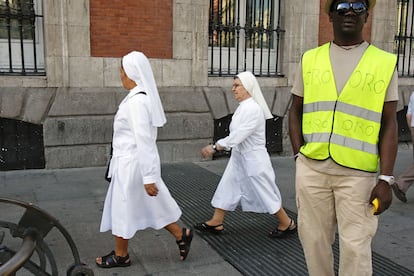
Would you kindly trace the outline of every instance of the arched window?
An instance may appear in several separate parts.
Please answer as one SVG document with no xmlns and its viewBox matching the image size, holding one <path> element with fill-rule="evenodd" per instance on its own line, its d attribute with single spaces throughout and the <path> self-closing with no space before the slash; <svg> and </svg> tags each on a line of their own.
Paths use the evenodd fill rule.
<svg viewBox="0 0 414 276">
<path fill-rule="evenodd" d="M 43 27 L 42 0 L 0 0 L 0 75 L 45 75 L 44 48 Z"/>
</svg>

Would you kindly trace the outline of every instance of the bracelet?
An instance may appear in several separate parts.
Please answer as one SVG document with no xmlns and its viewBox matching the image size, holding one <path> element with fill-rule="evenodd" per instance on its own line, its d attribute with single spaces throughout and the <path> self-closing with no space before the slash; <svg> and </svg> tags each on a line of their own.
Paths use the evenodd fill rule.
<svg viewBox="0 0 414 276">
<path fill-rule="evenodd" d="M 217 151 L 216 144 L 213 144 L 212 146 L 213 150 Z"/>
</svg>

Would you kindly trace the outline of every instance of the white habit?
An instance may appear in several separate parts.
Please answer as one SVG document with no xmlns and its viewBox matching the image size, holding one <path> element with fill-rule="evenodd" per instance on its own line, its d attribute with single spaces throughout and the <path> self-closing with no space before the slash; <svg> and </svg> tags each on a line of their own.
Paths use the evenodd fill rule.
<svg viewBox="0 0 414 276">
<path fill-rule="evenodd" d="M 114 119 L 113 150 L 113 156 L 110 164 L 109 175 L 112 179 L 106 196 L 100 229 L 101 233 L 112 229 L 112 234 L 127 239 L 132 238 L 137 231 L 149 228 L 160 229 L 171 223 L 175 222 L 181 217 L 181 211 L 177 204 L 170 194 L 161 177 L 160 161 L 156 144 L 157 128 L 151 123 L 151 114 L 152 110 L 149 96 L 138 92 L 143 91 L 138 86 L 132 89 L 121 103 Z M 143 184 L 156 183 L 159 191 L 158 195 L 154 197 L 148 196 Z"/>
<path fill-rule="evenodd" d="M 233 211 L 240 204 L 243 211 L 275 214 L 281 207 L 281 197 L 280 192 L 275 182 L 275 174 L 271 163 L 270 158 L 265 146 L 266 142 L 265 132 L 266 130 L 265 115 L 263 110 L 255 100 L 251 97 L 241 102 L 233 115 L 230 127 L 230 135 L 217 141 L 218 144 L 228 149 L 232 148 L 232 153 L 224 173 L 219 183 L 212 200 L 213 207 L 223 209 L 229 211 Z"/>
</svg>

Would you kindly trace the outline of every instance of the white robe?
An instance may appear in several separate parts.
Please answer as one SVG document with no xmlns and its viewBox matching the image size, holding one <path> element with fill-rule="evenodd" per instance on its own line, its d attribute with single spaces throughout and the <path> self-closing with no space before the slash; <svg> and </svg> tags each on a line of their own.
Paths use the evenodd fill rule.
<svg viewBox="0 0 414 276">
<path fill-rule="evenodd" d="M 132 238 L 137 231 L 149 228 L 160 229 L 171 223 L 175 222 L 181 217 L 181 211 L 176 202 L 171 196 L 161 177 L 160 161 L 156 144 L 157 128 L 152 126 L 150 120 L 150 109 L 147 95 L 138 94 L 139 88 L 132 89 L 120 105 L 114 119 L 113 152 L 108 175 L 112 178 L 105 200 L 100 229 L 101 233 L 112 229 L 112 234 L 127 239 Z M 159 191 L 158 195 L 154 197 L 149 196 L 145 191 L 144 184 L 156 183 Z"/>
<path fill-rule="evenodd" d="M 230 135 L 217 141 L 218 144 L 228 149 L 232 149 L 231 157 L 216 190 L 211 203 L 213 207 L 229 211 L 233 211 L 240 204 L 243 211 L 274 214 L 280 209 L 282 204 L 280 192 L 275 182 L 275 175 L 269 155 L 266 149 L 266 138 L 265 134 L 266 128 L 265 117 L 261 108 L 252 98 L 248 98 L 240 103 L 233 116 L 230 126 Z"/>
</svg>

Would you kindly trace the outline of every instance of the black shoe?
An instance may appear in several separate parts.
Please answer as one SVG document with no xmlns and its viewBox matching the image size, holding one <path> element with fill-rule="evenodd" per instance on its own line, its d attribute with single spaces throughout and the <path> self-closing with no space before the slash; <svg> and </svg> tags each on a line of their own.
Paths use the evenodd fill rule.
<svg viewBox="0 0 414 276">
<path fill-rule="evenodd" d="M 400 189 L 397 184 L 392 184 L 391 186 L 396 197 L 401 201 L 405 203 L 407 202 L 407 199 L 405 193 L 402 191 Z"/>
<path fill-rule="evenodd" d="M 215 234 L 221 234 L 224 230 L 224 228 L 218 229 L 216 228 L 224 226 L 222 225 L 224 224 L 214 225 L 216 226 L 211 226 L 204 222 L 200 223 L 196 223 L 194 226 L 194 228 L 200 231 L 205 232 L 209 232 Z"/>
<path fill-rule="evenodd" d="M 127 267 L 131 265 L 131 262 L 128 253 L 125 257 L 117 256 L 114 250 L 107 255 L 101 257 L 101 263 L 96 262 L 96 265 L 99 267 L 104 268 L 123 267 Z"/>
<path fill-rule="evenodd" d="M 191 229 L 183 228 L 182 229 L 182 239 L 177 241 L 176 242 L 179 248 L 181 260 L 184 261 L 187 257 L 188 254 L 190 250 L 191 244 L 193 237 L 193 232 Z M 189 234 L 187 234 L 187 230 L 189 230 Z"/>
<path fill-rule="evenodd" d="M 277 229 L 274 230 L 269 233 L 269 236 L 273 238 L 282 239 L 287 238 L 291 236 L 297 232 L 297 227 L 292 218 L 290 224 L 287 229 L 283 230 Z"/>
</svg>

